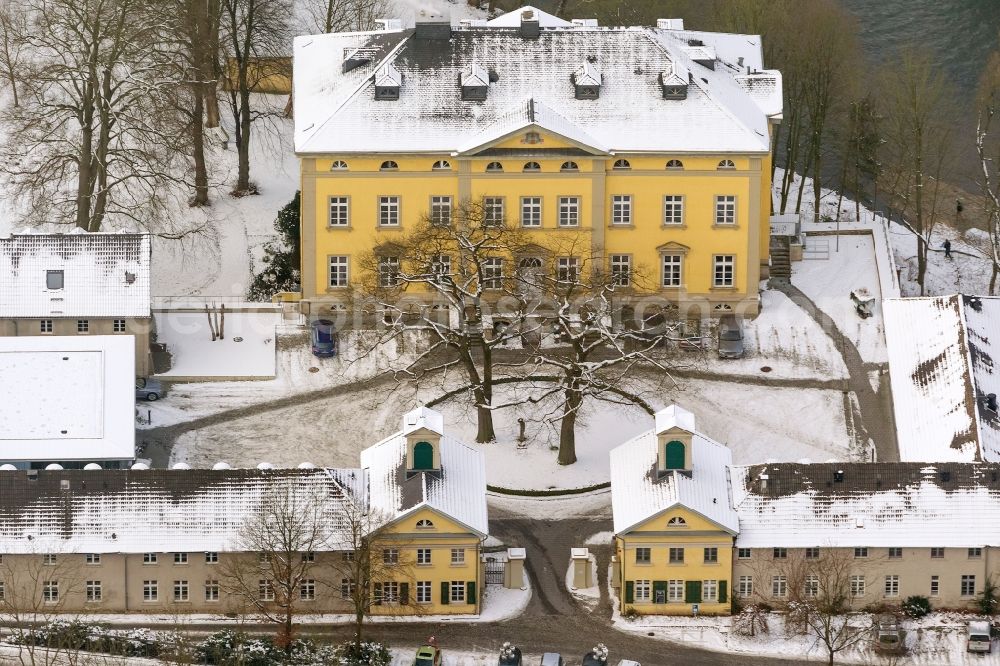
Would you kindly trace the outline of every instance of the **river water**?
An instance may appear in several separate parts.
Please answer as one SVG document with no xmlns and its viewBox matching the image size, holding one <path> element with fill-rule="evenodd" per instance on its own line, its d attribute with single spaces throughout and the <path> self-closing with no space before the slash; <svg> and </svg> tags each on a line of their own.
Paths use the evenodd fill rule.
<svg viewBox="0 0 1000 666">
<path fill-rule="evenodd" d="M 857 16 L 861 23 L 861 40 L 869 61 L 874 63 L 894 58 L 900 47 L 911 45 L 929 50 L 934 58 L 951 77 L 963 99 L 971 100 L 983 70 L 985 60 L 992 51 L 997 48 L 1000 31 L 1000 0 L 841 0 L 845 6 Z"/>
</svg>

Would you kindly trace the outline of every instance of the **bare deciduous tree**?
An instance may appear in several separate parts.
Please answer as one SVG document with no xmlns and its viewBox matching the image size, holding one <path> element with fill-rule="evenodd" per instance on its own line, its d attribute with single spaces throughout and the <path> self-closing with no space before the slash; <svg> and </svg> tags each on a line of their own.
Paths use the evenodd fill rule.
<svg viewBox="0 0 1000 666">
<path fill-rule="evenodd" d="M 18 0 L 8 0 L 0 6 L 0 68 L 4 77 L 11 89 L 13 107 L 19 106 L 18 82 L 25 57 L 25 38 L 28 33 L 26 12 Z"/>
<path fill-rule="evenodd" d="M 986 228 L 990 240 L 989 255 L 992 265 L 992 272 L 989 287 L 989 293 L 994 295 L 998 275 L 1000 271 L 1000 130 L 995 123 L 1000 123 L 1000 50 L 993 53 L 987 63 L 980 86 L 978 119 L 976 133 L 976 148 L 981 170 L 981 176 L 979 183 L 985 216 Z"/>
<path fill-rule="evenodd" d="M 225 76 L 229 90 L 229 102 L 234 121 L 234 138 L 238 155 L 238 173 L 233 195 L 241 196 L 255 192 L 250 180 L 250 150 L 253 122 L 258 116 L 267 114 L 255 109 L 251 102 L 251 94 L 260 83 L 274 72 L 272 66 L 276 59 L 289 57 L 290 40 L 289 28 L 292 8 L 290 0 L 221 0 L 221 25 L 225 46 L 222 52 L 226 56 Z"/>
<path fill-rule="evenodd" d="M 362 31 L 375 29 L 375 19 L 386 18 L 390 11 L 389 3 L 385 0 L 307 0 L 299 5 L 308 32 L 329 33 L 348 31 Z"/>
</svg>

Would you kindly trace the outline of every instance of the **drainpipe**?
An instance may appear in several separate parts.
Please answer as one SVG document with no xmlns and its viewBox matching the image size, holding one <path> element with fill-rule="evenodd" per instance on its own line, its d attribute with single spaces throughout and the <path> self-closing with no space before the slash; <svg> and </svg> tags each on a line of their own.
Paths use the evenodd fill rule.
<svg viewBox="0 0 1000 666">
<path fill-rule="evenodd" d="M 128 553 L 122 553 L 124 564 L 124 611 L 129 613 L 129 591 L 128 568 Z"/>
</svg>

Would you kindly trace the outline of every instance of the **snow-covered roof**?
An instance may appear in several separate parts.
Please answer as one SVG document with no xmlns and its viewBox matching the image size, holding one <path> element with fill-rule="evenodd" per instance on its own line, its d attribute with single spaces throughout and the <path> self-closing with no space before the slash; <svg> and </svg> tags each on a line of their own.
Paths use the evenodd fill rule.
<svg viewBox="0 0 1000 666">
<path fill-rule="evenodd" d="M 656 413 L 654 416 L 655 424 L 655 433 L 661 433 L 674 427 L 694 433 L 695 429 L 695 418 L 693 414 L 678 405 L 672 404 Z"/>
<path fill-rule="evenodd" d="M 527 18 L 530 20 L 538 20 L 541 28 L 573 27 L 573 23 L 541 10 L 529 5 L 525 5 L 515 10 L 506 13 L 486 22 L 486 25 L 490 27 L 500 27 L 515 28 L 520 27 L 522 18 Z"/>
<path fill-rule="evenodd" d="M 150 316 L 150 237 L 144 234 L 79 232 L 63 234 L 23 233 L 0 239 L 0 318 L 116 317 L 129 318 Z M 62 289 L 48 289 L 47 276 L 50 271 L 62 271 Z"/>
<path fill-rule="evenodd" d="M 428 429 L 440 435 L 444 433 L 444 424 L 442 414 L 427 407 L 421 406 L 405 414 L 402 419 L 402 434 L 406 435 L 414 431 L 422 429 Z"/>
<path fill-rule="evenodd" d="M 959 461 L 1000 461 L 1000 424 L 996 412 L 987 408 L 987 395 L 1000 393 L 1000 381 L 993 359 L 1000 358 L 1000 298 L 953 295 L 929 298 L 888 299 L 882 302 L 900 460 L 920 462 Z"/>
<path fill-rule="evenodd" d="M 391 63 L 386 63 L 376 72 L 375 79 L 375 85 L 380 87 L 385 86 L 400 86 L 402 82 L 402 78 L 398 69 Z"/>
<path fill-rule="evenodd" d="M 803 464 L 781 463 L 731 468 L 733 495 L 740 526 L 736 546 L 753 548 L 788 547 L 975 547 L 1000 545 L 1000 465 L 971 463 L 853 463 Z M 760 476 L 766 475 L 766 486 L 761 486 Z"/>
<path fill-rule="evenodd" d="M 577 86 L 600 86 L 602 82 L 602 75 L 600 69 L 594 64 L 590 62 L 584 62 L 580 68 L 574 73 L 574 81 Z"/>
<path fill-rule="evenodd" d="M 0 553 L 88 552 L 107 553 L 222 551 L 246 550 L 240 544 L 240 529 L 246 520 L 254 520 L 262 501 L 276 492 L 291 492 L 302 504 L 326 503 L 329 549 L 348 543 L 338 532 L 343 525 L 339 504 L 350 500 L 326 470 L 281 469 L 175 470 L 14 471 L 0 471 Z"/>
<path fill-rule="evenodd" d="M 385 513 L 391 519 L 402 517 L 422 507 L 428 507 L 436 510 L 484 536 L 488 534 L 486 491 L 485 459 L 482 453 L 451 437 L 443 436 L 440 442 L 440 470 L 408 473 L 406 469 L 406 440 L 404 432 L 400 431 L 377 444 L 362 451 L 361 463 L 367 472 L 368 493 L 371 507 Z"/>
<path fill-rule="evenodd" d="M 665 416 L 662 422 L 659 412 L 656 428 L 640 435 L 610 451 L 610 470 L 614 525 L 614 533 L 621 534 L 674 506 L 681 506 L 698 513 L 734 534 L 739 530 L 739 522 L 730 500 L 727 470 L 732 461 L 731 451 L 726 447 L 697 432 L 693 433 L 691 452 L 692 468 L 690 473 L 674 471 L 659 476 L 657 472 L 658 432 L 662 432 L 661 423 L 670 420 L 674 416 Z M 674 406 L 679 414 L 691 415 L 681 408 Z M 691 431 L 694 426 L 691 416 Z"/>
<path fill-rule="evenodd" d="M 581 135 L 592 137 L 594 145 L 611 152 L 726 153 L 764 154 L 769 150 L 768 116 L 780 115 L 781 80 L 775 71 L 756 74 L 767 82 L 748 84 L 745 78 L 760 69 L 760 37 L 739 35 L 704 36 L 714 34 L 645 27 L 604 28 L 570 23 L 535 10 L 540 18 L 541 36 L 525 39 L 520 32 L 520 9 L 482 25 L 453 27 L 450 40 L 417 39 L 412 31 L 380 31 L 296 37 L 294 48 L 295 149 L 300 154 L 338 154 L 384 152 L 462 152 L 483 145 L 476 138 L 530 98 L 559 115 Z M 461 74 L 474 64 L 496 73 L 486 100 L 463 100 L 460 88 Z M 389 60 L 400 71 L 402 82 L 398 101 L 375 100 L 372 88 L 374 73 Z M 604 76 L 599 99 L 577 100 L 571 76 L 586 62 Z M 689 87 L 686 99 L 663 99 L 661 77 L 663 72 L 676 72 Z M 376 54 L 371 61 L 345 72 L 342 65 L 349 52 L 367 46 Z M 691 59 L 689 42 L 696 33 L 706 46 L 695 49 L 715 58 L 714 70 Z"/>
<path fill-rule="evenodd" d="M 475 86 L 476 87 L 489 86 L 489 75 L 487 70 L 477 63 L 473 63 L 464 70 L 461 75 L 461 85 L 469 87 Z"/>
<path fill-rule="evenodd" d="M 132 336 L 40 336 L 0 337 L 0 462 L 108 460 L 132 460 L 135 454 L 134 340 Z"/>
</svg>

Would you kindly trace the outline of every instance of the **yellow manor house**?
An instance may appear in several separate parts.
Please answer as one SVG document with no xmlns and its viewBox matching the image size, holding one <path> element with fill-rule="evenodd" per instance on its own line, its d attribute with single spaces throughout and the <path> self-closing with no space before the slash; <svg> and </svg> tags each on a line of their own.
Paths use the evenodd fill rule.
<svg viewBox="0 0 1000 666">
<path fill-rule="evenodd" d="M 684 30 L 682 20 L 663 19 L 654 27 L 599 27 L 594 20 L 563 20 L 529 6 L 488 21 L 464 21 L 458 27 L 439 17 L 421 21 L 412 29 L 401 29 L 397 20 L 382 21 L 383 30 L 298 37 L 294 45 L 295 149 L 301 160 L 302 222 L 302 309 L 312 315 L 328 314 L 346 301 L 361 280 L 360 258 L 391 245 L 422 219 L 448 219 L 461 201 L 482 201 L 491 216 L 539 235 L 584 234 L 608 271 L 646 272 L 653 292 L 685 308 L 696 304 L 704 311 L 758 312 L 758 283 L 768 264 L 772 129 L 781 118 L 781 76 L 763 67 L 760 37 Z M 542 258 L 520 257 L 510 260 L 537 268 Z"/>
</svg>

